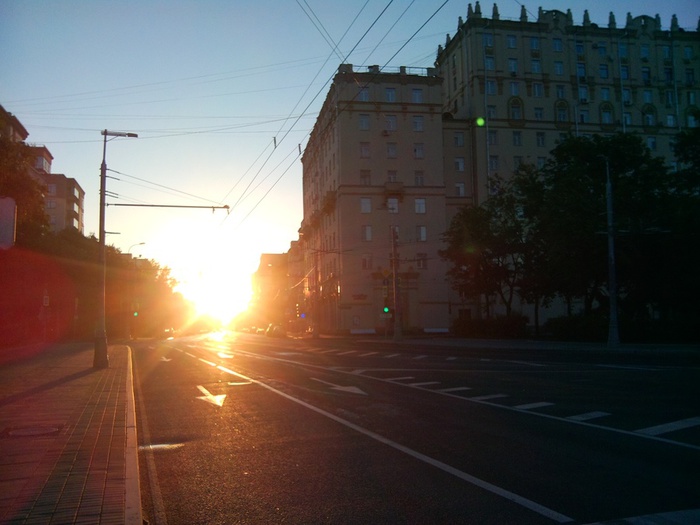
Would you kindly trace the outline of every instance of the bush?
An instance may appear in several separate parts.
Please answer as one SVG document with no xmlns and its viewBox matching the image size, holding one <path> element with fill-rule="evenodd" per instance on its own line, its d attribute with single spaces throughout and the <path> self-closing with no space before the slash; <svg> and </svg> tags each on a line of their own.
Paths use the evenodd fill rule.
<svg viewBox="0 0 700 525">
<path fill-rule="evenodd" d="M 453 331 L 455 335 L 463 337 L 483 338 L 506 339 L 522 338 L 527 337 L 528 333 L 527 328 L 528 320 L 527 316 L 517 315 L 499 316 L 493 318 L 481 319 L 455 320 L 453 327 Z"/>
</svg>

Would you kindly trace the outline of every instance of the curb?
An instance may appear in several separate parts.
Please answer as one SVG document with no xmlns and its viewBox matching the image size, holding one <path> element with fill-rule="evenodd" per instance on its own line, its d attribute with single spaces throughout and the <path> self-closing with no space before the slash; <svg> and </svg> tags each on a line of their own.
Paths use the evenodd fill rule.
<svg viewBox="0 0 700 525">
<path fill-rule="evenodd" d="M 141 505 L 139 468 L 138 461 L 138 445 L 134 390 L 133 375 L 132 349 L 127 345 L 128 355 L 126 396 L 126 442 L 125 465 L 125 525 L 142 525 L 143 521 Z"/>
</svg>

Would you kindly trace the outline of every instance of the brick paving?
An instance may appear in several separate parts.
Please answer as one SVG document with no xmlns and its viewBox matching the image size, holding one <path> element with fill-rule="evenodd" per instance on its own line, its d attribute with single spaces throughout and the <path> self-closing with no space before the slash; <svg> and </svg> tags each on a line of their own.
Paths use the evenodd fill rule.
<svg viewBox="0 0 700 525">
<path fill-rule="evenodd" d="M 0 524 L 94 524 L 141 523 L 135 426 L 133 419 L 133 392 L 130 349 L 126 346 L 109 346 L 110 366 L 105 369 L 93 369 L 93 345 L 70 344 L 33 348 L 32 355 L 0 366 Z M 1 349 L 5 354 L 13 349 Z"/>
</svg>

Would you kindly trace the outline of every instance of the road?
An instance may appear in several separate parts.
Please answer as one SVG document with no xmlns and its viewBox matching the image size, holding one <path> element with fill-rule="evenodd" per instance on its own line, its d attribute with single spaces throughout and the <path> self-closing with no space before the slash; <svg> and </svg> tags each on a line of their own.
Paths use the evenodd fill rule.
<svg viewBox="0 0 700 525">
<path fill-rule="evenodd" d="M 134 344 L 136 390 L 144 513 L 151 524 L 208 523 L 460 523 L 497 524 L 594 523 L 653 514 L 687 524 L 700 518 L 700 371 L 697 364 L 640 356 L 614 356 L 432 346 L 425 342 L 402 346 L 384 340 L 320 339 L 278 339 L 246 334 L 213 334 Z"/>
</svg>

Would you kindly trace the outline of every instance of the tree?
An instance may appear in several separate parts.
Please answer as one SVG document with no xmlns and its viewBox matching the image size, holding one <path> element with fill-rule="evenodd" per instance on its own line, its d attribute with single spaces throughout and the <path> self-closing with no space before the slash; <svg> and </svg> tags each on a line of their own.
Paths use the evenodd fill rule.
<svg viewBox="0 0 700 525">
<path fill-rule="evenodd" d="M 48 218 L 44 209 L 44 186 L 32 178 L 29 173 L 33 156 L 31 148 L 22 142 L 16 142 L 4 135 L 0 134 L 0 196 L 14 198 L 17 208 L 16 242 L 18 246 L 29 246 L 36 243 L 39 238 L 47 232 L 49 227 Z"/>
</svg>

